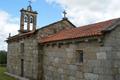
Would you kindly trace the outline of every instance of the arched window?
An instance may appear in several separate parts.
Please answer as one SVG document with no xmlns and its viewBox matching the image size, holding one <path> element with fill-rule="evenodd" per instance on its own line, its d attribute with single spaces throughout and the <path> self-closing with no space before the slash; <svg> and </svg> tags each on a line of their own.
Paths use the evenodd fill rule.
<svg viewBox="0 0 120 80">
<path fill-rule="evenodd" d="M 28 30 L 27 29 L 28 17 L 27 15 L 24 15 L 24 30 Z"/>
<path fill-rule="evenodd" d="M 33 30 L 33 16 L 30 16 L 30 30 Z"/>
<path fill-rule="evenodd" d="M 28 22 L 28 16 L 26 14 L 24 17 L 24 22 Z"/>
<path fill-rule="evenodd" d="M 33 16 L 30 16 L 30 23 L 33 23 Z"/>
</svg>

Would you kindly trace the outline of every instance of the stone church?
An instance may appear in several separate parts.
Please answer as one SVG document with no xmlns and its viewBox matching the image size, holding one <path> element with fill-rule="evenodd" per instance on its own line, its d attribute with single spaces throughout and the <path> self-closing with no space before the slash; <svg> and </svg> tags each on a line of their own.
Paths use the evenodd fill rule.
<svg viewBox="0 0 120 80">
<path fill-rule="evenodd" d="M 8 36 L 10 37 L 6 40 L 8 44 L 7 66 L 8 73 L 27 78 L 31 80 L 120 80 L 120 18 L 118 18 L 93 24 L 77 27 L 68 20 L 66 16 L 61 20 L 48 25 L 38 29 L 36 29 L 37 23 L 37 12 L 32 10 L 32 8 L 30 4 L 25 10 L 24 8 L 20 10 L 21 14 L 20 23 L 20 29 L 18 34 L 14 36 Z"/>
</svg>

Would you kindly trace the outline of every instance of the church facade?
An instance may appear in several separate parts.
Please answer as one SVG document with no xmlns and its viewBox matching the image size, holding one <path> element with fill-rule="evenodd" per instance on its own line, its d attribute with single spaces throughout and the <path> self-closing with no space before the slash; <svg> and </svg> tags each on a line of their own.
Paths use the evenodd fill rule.
<svg viewBox="0 0 120 80">
<path fill-rule="evenodd" d="M 14 36 L 10 36 L 7 40 L 8 45 L 7 64 L 7 69 L 9 73 L 19 76 L 27 78 L 31 80 L 120 80 L 120 20 L 119 18 L 101 22 L 84 26 L 77 27 L 74 25 L 65 17 L 61 20 L 51 24 L 38 29 L 36 29 L 37 21 L 37 12 L 32 10 L 32 8 L 30 4 L 26 9 L 21 9 L 20 29 L 18 34 Z"/>
</svg>

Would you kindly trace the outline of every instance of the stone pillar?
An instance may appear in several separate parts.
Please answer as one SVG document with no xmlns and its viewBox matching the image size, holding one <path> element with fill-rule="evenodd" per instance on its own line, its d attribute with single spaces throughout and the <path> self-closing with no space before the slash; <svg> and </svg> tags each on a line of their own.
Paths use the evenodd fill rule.
<svg viewBox="0 0 120 80">
<path fill-rule="evenodd" d="M 27 31 L 30 31 L 30 15 L 28 15 L 28 20 L 27 27 Z"/>
<path fill-rule="evenodd" d="M 20 23 L 20 32 L 23 32 L 24 30 L 24 14 L 21 10 L 21 16 L 20 20 L 21 18 Z"/>
</svg>

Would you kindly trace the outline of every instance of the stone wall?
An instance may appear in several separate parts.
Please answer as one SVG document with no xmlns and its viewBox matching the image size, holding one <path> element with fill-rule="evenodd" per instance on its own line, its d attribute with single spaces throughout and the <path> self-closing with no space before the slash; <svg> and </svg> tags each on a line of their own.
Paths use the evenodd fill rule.
<svg viewBox="0 0 120 80">
<path fill-rule="evenodd" d="M 35 38 L 33 37 L 31 38 L 24 39 L 18 42 L 13 42 L 8 44 L 8 52 L 7 59 L 8 57 L 7 62 L 8 60 L 7 64 L 8 72 L 12 73 L 13 74 L 21 76 L 21 59 L 25 60 L 24 61 L 24 77 L 26 77 L 32 79 L 36 79 L 38 75 L 38 44 Z M 21 43 L 24 43 L 24 53 L 21 53 L 21 47 L 20 49 Z"/>
<path fill-rule="evenodd" d="M 73 26 L 72 24 L 72 22 L 71 24 L 68 20 L 64 19 L 66 20 L 62 20 L 52 24 L 46 26 L 42 28 L 38 29 L 38 39 L 39 39 L 46 36 L 53 34 L 54 34 L 61 31 L 62 30 L 66 29 L 75 28 L 74 24 Z"/>
<path fill-rule="evenodd" d="M 25 52 L 24 56 L 25 64 L 24 62 L 24 66 L 25 70 L 24 68 L 25 71 L 24 72 L 25 76 L 32 79 L 32 78 L 35 79 L 37 78 L 38 68 L 38 44 L 36 40 L 36 39 L 33 38 L 35 37 L 31 38 L 32 39 L 29 38 L 25 40 L 24 39 L 25 46 L 25 50 L 24 54 Z"/>
<path fill-rule="evenodd" d="M 105 49 L 99 45 L 98 41 L 96 41 L 91 42 L 87 41 L 89 42 L 85 42 L 74 44 L 75 43 L 68 45 L 63 45 L 60 47 L 56 45 L 54 47 L 50 45 L 51 46 L 44 46 L 44 62 L 43 60 L 44 76 L 45 80 L 104 80 L 108 80 L 107 76 L 104 75 L 107 74 L 111 74 L 110 70 L 111 63 L 109 61 L 105 60 L 106 58 L 104 51 L 102 52 L 100 51 Z M 77 56 L 77 52 L 75 52 L 79 50 L 83 50 L 84 54 L 83 56 L 84 58 L 83 63 L 80 63 L 76 60 Z M 112 80 L 111 76 L 109 76 L 109 80 Z M 104 76 L 104 79 L 103 78 Z"/>
<path fill-rule="evenodd" d="M 21 74 L 20 71 L 20 67 L 19 69 L 20 63 L 20 50 L 19 43 L 15 42 L 11 43 L 8 44 L 8 48 L 7 61 L 7 68 L 8 72 L 9 72 L 13 74 L 20 75 Z"/>
<path fill-rule="evenodd" d="M 120 80 L 120 25 L 119 24 L 115 26 L 118 26 L 112 31 L 108 33 L 105 37 L 104 46 L 105 44 L 105 46 L 110 48 L 110 52 L 109 52 L 105 55 L 110 56 L 108 58 L 109 62 L 110 60 L 112 65 L 111 64 L 111 68 L 112 74 L 114 79 L 112 80 Z"/>
</svg>

